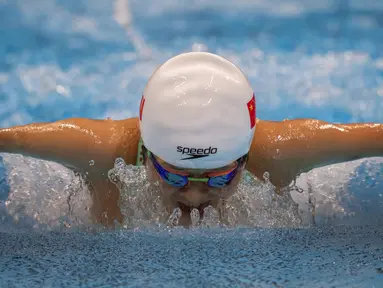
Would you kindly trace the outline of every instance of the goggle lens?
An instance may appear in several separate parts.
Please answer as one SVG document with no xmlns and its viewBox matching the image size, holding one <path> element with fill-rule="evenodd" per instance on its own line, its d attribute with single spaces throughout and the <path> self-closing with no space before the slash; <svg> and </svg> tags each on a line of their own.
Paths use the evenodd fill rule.
<svg viewBox="0 0 383 288">
<path fill-rule="evenodd" d="M 237 173 L 240 165 L 246 159 L 246 155 L 237 160 L 237 165 L 233 168 L 227 171 L 220 172 L 218 176 L 217 173 L 210 173 L 217 176 L 215 176 L 200 178 L 191 177 L 177 173 L 169 171 L 159 164 L 154 155 L 148 151 L 148 155 L 156 170 L 160 177 L 168 184 L 175 187 L 183 187 L 187 185 L 189 181 L 198 182 L 205 182 L 209 187 L 216 188 L 221 188 L 227 185 L 229 185 Z"/>
</svg>

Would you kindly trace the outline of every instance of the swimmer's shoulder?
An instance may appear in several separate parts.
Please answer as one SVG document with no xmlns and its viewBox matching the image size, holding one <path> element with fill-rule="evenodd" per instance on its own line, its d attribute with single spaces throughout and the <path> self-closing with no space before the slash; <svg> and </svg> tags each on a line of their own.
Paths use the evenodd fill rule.
<svg viewBox="0 0 383 288">
<path fill-rule="evenodd" d="M 139 121 L 137 117 L 135 118 L 131 118 L 120 120 L 115 120 L 116 134 L 116 138 L 119 144 L 118 147 L 117 155 L 125 160 L 126 164 L 135 164 L 136 162 L 138 146 L 140 138 L 140 134 Z"/>
<path fill-rule="evenodd" d="M 125 131 L 129 133 L 139 133 L 139 119 L 136 117 L 132 118 L 128 118 L 120 120 L 111 120 L 109 121 L 114 121 L 117 126 Z"/>
</svg>

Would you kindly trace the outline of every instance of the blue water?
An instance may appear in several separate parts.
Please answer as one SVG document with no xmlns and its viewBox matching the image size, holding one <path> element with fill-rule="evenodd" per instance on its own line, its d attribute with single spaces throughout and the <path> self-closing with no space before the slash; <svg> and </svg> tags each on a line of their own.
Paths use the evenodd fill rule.
<svg viewBox="0 0 383 288">
<path fill-rule="evenodd" d="M 173 233 L 138 232 L 110 233 L 96 235 L 55 233 L 39 235 L 31 234 L 0 234 L 1 245 L 0 254 L 2 287 L 9 286 L 30 287 L 34 285 L 38 287 L 120 287 L 125 286 L 136 287 L 309 287 L 380 287 L 383 280 L 382 257 L 383 249 L 381 242 L 383 235 L 382 230 L 338 227 L 334 228 L 301 230 L 239 229 L 228 231 L 208 231 Z"/>
<path fill-rule="evenodd" d="M 257 94 L 258 116 L 266 120 L 306 117 L 341 123 L 373 121 L 383 123 L 383 4 L 380 0 L 304 1 L 291 0 L 283 1 L 184 1 L 168 0 L 164 1 L 130 0 L 127 9 L 114 16 L 115 1 L 89 0 L 36 0 L 31 3 L 25 0 L 0 0 L 0 127 L 6 127 L 40 121 L 52 121 L 68 117 L 83 117 L 120 119 L 137 116 L 140 96 L 148 78 L 157 65 L 174 55 L 184 51 L 199 50 L 218 53 L 238 64 L 247 75 Z M 135 228 L 115 231 L 77 232 L 73 229 L 56 228 L 58 222 L 68 221 L 68 189 L 80 186 L 69 171 L 59 165 L 16 155 L 2 154 L 0 164 L 0 287 L 9 287 L 262 287 L 383 287 L 383 197 L 382 158 L 369 159 L 317 169 L 297 179 L 305 193 L 294 195 L 303 218 L 308 219 L 308 182 L 312 187 L 317 206 L 316 227 L 291 228 L 288 224 L 264 227 L 193 229 Z M 291 217 L 289 208 L 279 207 L 282 216 Z M 81 219 L 84 206 L 75 206 L 75 214 Z M 120 23 L 128 16 L 132 19 L 127 30 Z M 86 201 L 82 193 L 74 199 Z"/>
</svg>

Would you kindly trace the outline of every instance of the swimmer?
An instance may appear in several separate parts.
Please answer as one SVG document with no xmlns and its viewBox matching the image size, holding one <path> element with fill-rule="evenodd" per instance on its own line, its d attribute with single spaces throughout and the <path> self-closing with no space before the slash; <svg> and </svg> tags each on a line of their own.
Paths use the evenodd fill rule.
<svg viewBox="0 0 383 288">
<path fill-rule="evenodd" d="M 223 202 L 235 193 L 242 173 L 246 169 L 262 182 L 265 171 L 269 173 L 269 180 L 275 187 L 277 193 L 287 186 L 301 174 L 317 167 L 366 157 L 383 156 L 383 125 L 375 123 L 334 124 L 312 119 L 300 119 L 279 121 L 264 121 L 256 118 L 256 101 L 254 92 L 245 75 L 231 62 L 217 55 L 203 52 L 183 53 L 170 59 L 155 70 L 144 90 L 137 117 L 123 120 L 98 120 L 75 118 L 49 123 L 34 123 L 0 130 L 0 153 L 15 153 L 60 163 L 85 176 L 93 196 L 92 215 L 95 221 L 112 227 L 115 220 L 122 222 L 123 217 L 118 206 L 119 191 L 115 184 L 108 179 L 108 171 L 113 168 L 116 158 L 123 158 L 127 164 L 144 164 L 147 170 L 149 181 L 159 181 L 163 204 L 170 213 L 178 206 L 183 212 L 179 224 L 188 226 L 191 220 L 189 212 L 195 207 L 202 213 L 204 207 L 211 205 L 219 210 Z"/>
</svg>

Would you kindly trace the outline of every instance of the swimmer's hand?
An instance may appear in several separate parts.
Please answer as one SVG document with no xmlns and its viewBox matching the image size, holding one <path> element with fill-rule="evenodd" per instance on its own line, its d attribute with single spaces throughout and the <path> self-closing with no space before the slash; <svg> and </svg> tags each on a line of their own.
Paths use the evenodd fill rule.
<svg viewBox="0 0 383 288">
<path fill-rule="evenodd" d="M 265 172 L 269 173 L 270 181 L 278 190 L 289 185 L 299 174 L 307 172 L 314 168 L 336 163 L 349 161 L 367 157 L 383 156 L 383 124 L 370 123 L 350 124 L 332 124 L 318 120 L 306 119 L 297 119 L 295 120 L 286 120 L 281 122 L 265 121 L 258 120 L 257 126 L 249 156 L 249 160 L 246 168 L 258 178 L 262 179 Z"/>
<path fill-rule="evenodd" d="M 134 164 L 139 138 L 138 119 L 130 119 L 118 121 L 106 120 L 96 120 L 77 118 L 74 118 L 51 123 L 39 123 L 9 128 L 0 130 L 0 153 L 15 153 L 46 160 L 54 161 L 64 165 L 85 176 L 93 193 L 93 211 L 98 221 L 112 223 L 116 219 L 121 222 L 122 218 L 117 206 L 118 190 L 114 184 L 107 179 L 108 171 L 114 166 L 114 162 L 117 157 L 123 158 L 127 164 Z"/>
</svg>

